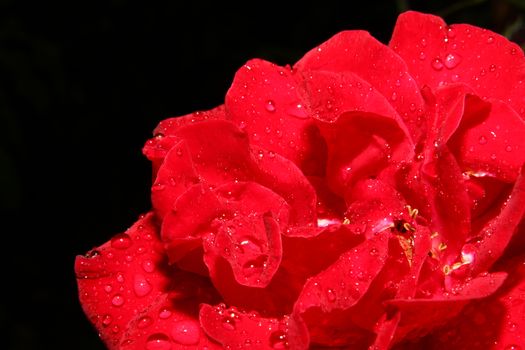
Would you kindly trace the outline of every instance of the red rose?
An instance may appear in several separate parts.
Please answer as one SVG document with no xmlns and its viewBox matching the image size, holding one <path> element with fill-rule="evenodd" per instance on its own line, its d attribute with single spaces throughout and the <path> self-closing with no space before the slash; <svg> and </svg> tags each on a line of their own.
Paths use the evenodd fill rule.
<svg viewBox="0 0 525 350">
<path fill-rule="evenodd" d="M 498 34 L 466 24 L 447 26 L 440 18 L 408 11 L 399 17 L 389 47 L 382 44 L 363 31 L 343 31 L 308 53 L 292 67 L 283 67 L 258 59 L 249 61 L 237 73 L 222 107 L 162 121 L 143 150 L 153 164 L 152 209 L 127 231 L 75 261 L 81 305 L 109 349 L 164 350 L 184 348 L 213 349 L 217 348 L 296 349 L 335 347 L 357 349 L 518 349 L 525 346 L 525 232 L 523 222 L 525 207 L 525 59 L 521 49 Z"/>
</svg>

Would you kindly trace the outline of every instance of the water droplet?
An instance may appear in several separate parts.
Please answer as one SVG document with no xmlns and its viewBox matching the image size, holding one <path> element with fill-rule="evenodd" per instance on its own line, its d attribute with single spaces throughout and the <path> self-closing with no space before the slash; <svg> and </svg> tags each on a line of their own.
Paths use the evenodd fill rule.
<svg viewBox="0 0 525 350">
<path fill-rule="evenodd" d="M 116 249 L 122 250 L 126 249 L 130 247 L 132 243 L 131 238 L 125 233 L 120 233 L 122 234 L 118 234 L 111 239 L 111 246 Z"/>
<path fill-rule="evenodd" d="M 269 340 L 270 342 L 270 346 L 274 349 L 287 349 L 288 345 L 287 336 L 285 332 L 281 330 L 279 330 L 272 333 Z"/>
<path fill-rule="evenodd" d="M 268 157 L 270 158 L 274 158 L 275 156 L 275 152 L 271 151 L 268 152 Z"/>
<path fill-rule="evenodd" d="M 459 74 L 454 74 L 451 76 L 451 80 L 454 82 L 458 82 L 460 79 L 460 78 Z"/>
<path fill-rule="evenodd" d="M 167 308 L 164 308 L 160 310 L 159 314 L 159 318 L 163 319 L 167 319 L 168 318 L 172 315 L 172 311 L 171 310 Z"/>
<path fill-rule="evenodd" d="M 336 296 L 335 292 L 331 289 L 327 289 L 326 293 L 327 299 L 330 302 L 334 302 L 336 300 Z"/>
<path fill-rule="evenodd" d="M 168 350 L 172 349 L 171 342 L 168 336 L 162 333 L 156 333 L 151 335 L 147 338 L 146 345 L 146 350 Z"/>
<path fill-rule="evenodd" d="M 374 249 L 373 247 L 370 251 L 370 255 L 375 256 L 377 256 L 379 253 L 378 249 L 374 247 Z"/>
<path fill-rule="evenodd" d="M 198 343 L 200 338 L 200 327 L 196 321 L 190 320 L 183 320 L 174 323 L 170 334 L 173 340 L 178 343 L 184 345 L 193 345 Z"/>
<path fill-rule="evenodd" d="M 116 294 L 112 299 L 111 304 L 117 307 L 123 306 L 122 305 L 124 304 L 125 300 L 123 296 L 119 294 Z"/>
<path fill-rule="evenodd" d="M 426 55 L 422 50 L 419 55 L 419 59 L 421 60 L 425 60 L 426 59 Z"/>
<path fill-rule="evenodd" d="M 450 53 L 445 57 L 444 64 L 448 69 L 452 69 L 456 67 L 460 62 L 461 61 L 461 57 L 457 54 Z"/>
<path fill-rule="evenodd" d="M 425 38 L 422 38 L 421 41 L 421 45 L 422 47 L 426 47 L 427 46 L 427 42 Z"/>
<path fill-rule="evenodd" d="M 108 293 L 110 293 L 112 290 L 113 289 L 111 285 L 107 284 L 109 285 L 105 285 L 104 288 L 104 290 Z"/>
<path fill-rule="evenodd" d="M 273 100 L 267 100 L 265 104 L 265 108 L 268 112 L 272 113 L 276 111 L 275 105 Z"/>
<path fill-rule="evenodd" d="M 450 27 L 447 30 L 447 36 L 450 38 L 454 38 L 456 35 L 456 33 L 454 29 Z"/>
<path fill-rule="evenodd" d="M 492 153 L 490 157 L 491 159 L 492 160 L 496 160 L 497 159 L 497 155 L 493 153 L 493 155 Z"/>
<path fill-rule="evenodd" d="M 152 289 L 151 285 L 142 274 L 138 274 L 134 276 L 134 281 L 133 286 L 135 294 L 139 297 L 142 297 L 150 293 Z"/>
<path fill-rule="evenodd" d="M 297 103 L 292 105 L 286 110 L 287 114 L 292 115 L 290 116 L 296 117 L 301 119 L 305 119 L 308 118 L 308 114 L 306 112 L 304 107 L 301 103 Z"/>
<path fill-rule="evenodd" d="M 119 283 L 123 283 L 124 282 L 124 278 L 123 274 L 119 272 L 120 273 L 117 273 L 116 279 Z"/>
<path fill-rule="evenodd" d="M 442 69 L 443 67 L 443 63 L 440 58 L 435 58 L 432 62 L 432 68 L 438 71 Z"/>
<path fill-rule="evenodd" d="M 104 314 L 102 321 L 102 325 L 106 327 L 111 324 L 112 320 L 112 319 L 111 315 L 106 314 L 105 316 Z"/>
<path fill-rule="evenodd" d="M 398 100 L 397 99 L 397 93 L 395 92 L 393 92 L 391 96 L 391 100 L 394 101 Z"/>
<path fill-rule="evenodd" d="M 516 323 L 510 323 L 509 326 L 509 331 L 511 332 L 515 332 L 517 330 L 518 326 Z"/>
<path fill-rule="evenodd" d="M 507 145 L 505 149 L 507 152 L 511 152 L 512 150 L 512 146 L 508 145 Z"/>
<path fill-rule="evenodd" d="M 236 326 L 234 318 L 227 316 L 222 319 L 222 325 L 224 329 L 232 331 L 236 329 Z"/>
<path fill-rule="evenodd" d="M 482 135 L 482 136 L 479 137 L 478 141 L 480 145 L 485 145 L 487 143 L 487 139 L 486 137 Z"/>
<path fill-rule="evenodd" d="M 152 189 L 152 191 L 163 191 L 165 189 L 165 185 L 161 183 L 156 182 L 158 183 L 153 184 Z"/>
<path fill-rule="evenodd" d="M 152 318 L 148 316 L 143 316 L 145 317 L 140 318 L 137 323 L 137 327 L 140 329 L 143 329 L 149 326 L 153 323 L 153 319 Z"/>
<path fill-rule="evenodd" d="M 488 36 L 487 41 L 488 44 L 490 44 L 494 42 L 494 37 L 492 36 Z"/>
<path fill-rule="evenodd" d="M 142 267 L 144 271 L 150 273 L 154 271 L 155 269 L 155 265 L 153 261 L 151 260 L 146 260 L 142 262 Z"/>
<path fill-rule="evenodd" d="M 504 349 L 505 350 L 522 350 L 521 346 L 516 344 L 511 344 L 507 345 Z"/>
</svg>

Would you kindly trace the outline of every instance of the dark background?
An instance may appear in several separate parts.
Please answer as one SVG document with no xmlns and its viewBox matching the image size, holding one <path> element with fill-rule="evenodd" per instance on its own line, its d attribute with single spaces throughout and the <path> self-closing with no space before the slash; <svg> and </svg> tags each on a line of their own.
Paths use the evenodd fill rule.
<svg viewBox="0 0 525 350">
<path fill-rule="evenodd" d="M 466 22 L 495 30 L 523 44 L 524 1 L 371 1 L 320 1 L 289 4 L 285 1 L 233 4 L 218 1 L 168 2 L 140 4 L 126 0 L 53 2 L 47 1 L 1 0 L 0 5 L 0 230 L 2 244 L 0 251 L 1 331 L 0 348 L 7 349 L 104 349 L 95 331 L 88 322 L 79 306 L 73 266 L 75 256 L 101 244 L 133 223 L 138 215 L 149 209 L 150 166 L 140 151 L 158 122 L 163 118 L 211 108 L 221 104 L 235 72 L 247 59 L 259 57 L 281 64 L 292 64 L 310 49 L 343 29 L 365 29 L 387 44 L 398 12 L 408 8 L 442 15 L 449 23 Z"/>
</svg>

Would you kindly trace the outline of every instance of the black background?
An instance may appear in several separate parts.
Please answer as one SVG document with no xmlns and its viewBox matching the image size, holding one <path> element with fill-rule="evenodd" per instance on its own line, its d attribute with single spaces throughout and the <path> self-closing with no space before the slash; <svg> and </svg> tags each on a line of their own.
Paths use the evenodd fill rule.
<svg viewBox="0 0 525 350">
<path fill-rule="evenodd" d="M 73 265 L 75 257 L 106 241 L 132 224 L 139 215 L 149 209 L 150 166 L 140 151 L 158 122 L 167 117 L 208 109 L 221 104 L 235 72 L 247 59 L 259 57 L 281 64 L 292 64 L 310 49 L 343 29 L 366 29 L 384 43 L 388 41 L 398 13 L 407 8 L 442 15 L 449 23 L 466 22 L 509 34 L 515 41 L 522 43 L 523 6 L 521 1 L 349 1 L 255 2 L 232 4 L 216 1 L 135 2 L 124 0 L 54 2 L 0 1 L 0 237 L 2 241 L 0 273 L 2 349 L 104 349 L 95 332 L 85 317 L 78 302 Z"/>
</svg>

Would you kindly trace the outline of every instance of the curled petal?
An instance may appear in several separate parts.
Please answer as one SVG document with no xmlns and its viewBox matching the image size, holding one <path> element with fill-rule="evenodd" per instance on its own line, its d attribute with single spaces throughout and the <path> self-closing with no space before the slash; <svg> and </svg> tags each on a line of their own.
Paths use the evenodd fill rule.
<svg viewBox="0 0 525 350">
<path fill-rule="evenodd" d="M 425 107 L 419 88 L 414 80 L 408 73 L 408 68 L 405 62 L 391 49 L 378 41 L 365 31 L 344 31 L 337 34 L 318 47 L 310 51 L 294 65 L 294 69 L 301 71 L 326 71 L 338 73 L 350 72 L 366 81 L 389 101 L 398 114 L 403 118 L 412 137 L 416 142 L 421 136 L 421 124 L 424 120 L 420 116 Z"/>
<path fill-rule="evenodd" d="M 326 156 L 323 141 L 315 127 L 306 108 L 304 96 L 297 78 L 289 67 L 281 67 L 266 61 L 256 59 L 248 62 L 236 73 L 234 80 L 226 96 L 226 105 L 228 116 L 234 123 L 247 132 L 251 143 L 255 145 L 281 155 L 292 161 L 308 175 L 321 175 L 325 171 L 323 166 Z"/>
<path fill-rule="evenodd" d="M 525 62 L 523 52 L 518 45 L 509 41 L 502 36 L 488 30 L 465 24 L 457 24 L 449 26 L 440 17 L 410 11 L 399 15 L 389 46 L 404 59 L 408 66 L 408 70 L 415 79 L 420 87 L 428 86 L 434 89 L 444 84 L 462 82 L 472 87 L 478 96 L 496 98 L 508 104 L 523 117 L 525 116 L 525 102 L 523 81 L 525 83 Z"/>
</svg>

